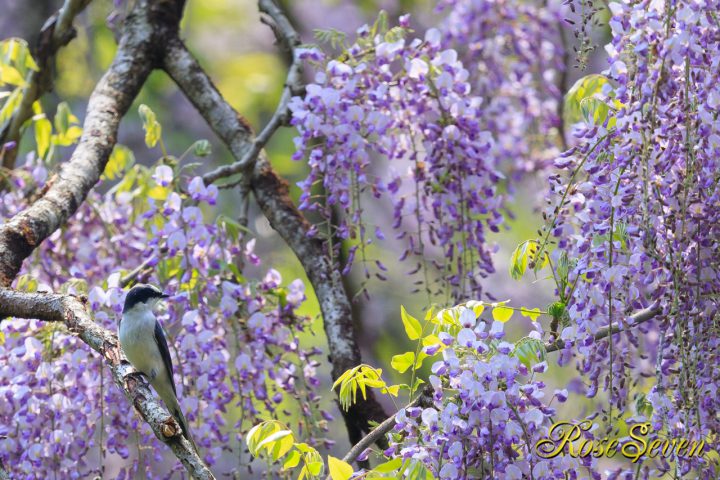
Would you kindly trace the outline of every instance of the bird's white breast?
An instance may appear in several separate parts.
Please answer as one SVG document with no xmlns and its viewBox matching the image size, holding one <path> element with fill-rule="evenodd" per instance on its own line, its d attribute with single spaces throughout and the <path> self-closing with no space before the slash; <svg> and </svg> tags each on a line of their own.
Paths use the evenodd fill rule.
<svg viewBox="0 0 720 480">
<path fill-rule="evenodd" d="M 151 310 L 146 308 L 134 308 L 124 314 L 119 329 L 119 337 L 122 349 L 129 361 L 136 369 L 152 379 L 160 372 L 164 364 L 159 352 L 154 335 L 156 319 Z"/>
</svg>

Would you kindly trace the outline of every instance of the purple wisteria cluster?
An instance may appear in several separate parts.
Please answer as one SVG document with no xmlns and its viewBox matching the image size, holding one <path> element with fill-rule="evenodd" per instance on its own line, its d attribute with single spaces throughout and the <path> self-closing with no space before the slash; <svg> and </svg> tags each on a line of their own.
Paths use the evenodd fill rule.
<svg viewBox="0 0 720 480">
<path fill-rule="evenodd" d="M 426 408 L 408 407 L 398 412 L 396 425 L 390 437 L 393 446 L 385 453 L 391 456 L 419 461 L 432 472 L 434 478 L 448 479 L 465 478 L 499 478 L 515 480 L 530 478 L 537 480 L 551 479 L 582 478 L 581 466 L 591 467 L 595 461 L 588 457 L 576 459 L 568 455 L 560 455 L 550 459 L 538 455 L 535 448 L 537 441 L 546 437 L 556 411 L 550 404 L 564 402 L 568 395 L 567 390 L 557 390 L 548 398 L 546 384 L 539 378 L 549 365 L 543 361 L 528 367 L 513 355 L 514 345 L 503 340 L 502 324 L 496 321 L 491 328 L 482 320 L 475 326 L 475 315 L 467 308 L 460 318 L 473 317 L 455 336 L 443 332 L 439 336 L 443 343 L 442 359 L 434 363 L 429 380 L 433 390 L 432 405 Z"/>
<path fill-rule="evenodd" d="M 406 15 L 401 20 L 401 29 L 374 35 L 366 25 L 359 30 L 356 42 L 340 58 L 321 63 L 314 83 L 308 85 L 305 99 L 295 98 L 292 103 L 293 123 L 298 129 L 296 160 L 307 157 L 312 172 L 302 183 L 301 208 L 320 211 L 329 220 L 335 207 L 346 213 L 334 233 L 342 239 L 354 239 L 347 270 L 359 248 L 363 255 L 365 246 L 372 242 L 365 214 L 372 199 L 387 198 L 392 202 L 392 226 L 405 247 L 400 259 L 415 255 L 419 262 L 414 272 L 427 268 L 425 257 L 438 254 L 432 262 L 457 294 L 480 291 L 480 276 L 494 270 L 486 240 L 487 231 L 497 231 L 503 222 L 502 210 L 505 200 L 496 187 L 503 175 L 498 168 L 497 158 L 490 154 L 495 141 L 478 120 L 483 116 L 483 99 L 471 95 L 468 72 L 459 60 L 455 50 L 443 48 L 441 31 L 430 29 L 423 39 L 406 40 L 403 34 L 409 21 Z M 325 195 L 313 197 L 313 185 L 321 182 Z M 373 231 L 377 240 L 385 237 L 379 226 Z"/>
<path fill-rule="evenodd" d="M 611 80 L 602 95 L 612 112 L 603 120 L 575 125 L 576 146 L 556 161 L 556 166 L 569 173 L 551 178 L 551 208 L 546 214 L 553 219 L 549 235 L 557 242 L 556 261 L 562 251 L 576 262 L 571 264 L 568 290 L 570 326 L 561 334 L 564 339 L 580 336 L 578 369 L 589 378 L 588 396 L 593 396 L 600 390 L 609 390 L 616 416 L 626 410 L 629 391 L 645 377 L 656 378 L 646 399 L 637 403 L 636 418 L 651 417 L 654 428 L 671 438 L 708 439 L 720 429 L 718 338 L 718 293 L 720 289 L 720 190 L 718 180 L 720 145 L 720 69 L 720 27 L 717 2 L 666 2 L 644 1 L 631 4 L 610 3 L 612 42 L 606 46 L 611 66 L 604 72 Z M 658 478 L 668 471 L 680 477 L 696 467 L 703 478 L 718 478 L 717 466 L 703 457 L 690 459 L 659 459 L 642 470 L 642 478 Z M 662 318 L 596 343 L 592 335 L 611 322 L 625 322 L 629 314 L 659 299 L 664 309 Z M 572 356 L 569 342 L 562 358 L 567 362 Z"/>
<path fill-rule="evenodd" d="M 462 299 L 481 294 L 481 279 L 494 270 L 487 232 L 497 232 L 504 224 L 508 196 L 523 173 L 543 169 L 558 152 L 563 55 L 556 10 L 511 2 L 455 1 L 442 3 L 437 8 L 448 12 L 438 28 L 429 29 L 422 39 L 409 39 L 409 17 L 400 17 L 400 26 L 383 33 L 376 26 L 359 28 L 355 42 L 338 58 L 328 60 L 314 50 L 306 55 L 318 63 L 318 72 L 304 99 L 297 98 L 292 102 L 293 122 L 299 132 L 294 159 L 307 158 L 312 172 L 300 185 L 303 191 L 301 208 L 320 211 L 327 222 L 318 228 L 352 243 L 344 270 L 348 273 L 358 250 L 367 263 L 365 247 L 375 239 L 384 240 L 384 232 L 368 220 L 371 213 L 376 219 L 382 208 L 371 202 L 388 198 L 392 204 L 392 227 L 403 249 L 399 259 L 415 262 L 410 272 L 425 275 L 416 285 L 424 285 L 430 295 L 431 272 L 439 275 L 441 291 Z M 333 230 L 336 209 L 345 213 Z M 376 275 L 384 280 L 382 263 Z"/>
<path fill-rule="evenodd" d="M 496 158 L 505 172 L 518 181 L 523 173 L 542 170 L 549 166 L 563 144 L 560 132 L 562 128 L 561 108 L 565 77 L 565 52 L 561 35 L 562 17 L 559 2 L 464 0 L 440 0 L 436 9 L 445 15 L 439 26 L 445 47 L 457 50 L 470 75 L 469 81 L 475 94 L 484 99 L 480 121 L 482 128 L 491 132 L 495 141 L 489 154 Z M 514 182 L 508 182 L 509 189 L 515 187 Z"/>
<path fill-rule="evenodd" d="M 318 408 L 317 349 L 305 350 L 299 346 L 299 334 L 308 324 L 294 312 L 305 299 L 303 284 L 299 279 L 284 287 L 280 274 L 271 268 L 261 280 L 245 279 L 233 265 L 237 262 L 259 264 L 251 241 L 241 248 L 227 220 L 214 221 L 207 206 L 215 203 L 218 189 L 205 186 L 199 176 L 188 180 L 185 196 L 176 188 L 187 181 L 167 166 L 159 166 L 153 173 L 138 165 L 105 194 L 92 193 L 67 226 L 47 239 L 26 263 L 14 286 L 21 289 L 86 294 L 96 322 L 114 332 L 123 304 L 122 276 L 142 265 L 139 280 L 153 283 L 172 295 L 158 317 L 167 333 L 181 404 L 204 459 L 213 467 L 238 471 L 250 460 L 242 455 L 241 435 L 263 415 L 276 413 L 291 419 L 290 409 L 299 411 L 299 429 L 321 442 L 328 414 Z M 117 478 L 135 478 L 137 471 L 151 478 L 165 478 L 166 451 L 115 385 L 101 362 L 86 345 L 59 324 L 10 319 L 3 321 L 0 339 L 0 457 L 18 478 L 82 478 L 101 473 L 100 464 L 122 466 Z M 2 219 L 23 208 L 25 194 L 43 186 L 48 175 L 43 166 L 17 171 L 12 188 L 2 195 Z M 176 461 L 172 471 L 183 469 Z M 228 451 L 235 460 L 228 462 Z"/>
</svg>

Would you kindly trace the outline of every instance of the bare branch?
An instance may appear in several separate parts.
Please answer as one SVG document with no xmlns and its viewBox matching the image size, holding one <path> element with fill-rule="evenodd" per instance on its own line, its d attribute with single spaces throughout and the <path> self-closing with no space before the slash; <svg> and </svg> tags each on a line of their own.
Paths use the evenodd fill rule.
<svg viewBox="0 0 720 480">
<path fill-rule="evenodd" d="M 287 183 L 277 175 L 263 153 L 259 151 L 254 167 L 246 179 L 259 205 L 270 224 L 291 248 L 301 263 L 313 287 L 320 304 L 333 368 L 332 375 L 335 380 L 348 369 L 362 363 L 351 313 L 351 306 L 343 286 L 340 272 L 327 256 L 327 249 L 322 239 L 309 237 L 310 225 L 290 199 Z M 228 147 L 237 161 L 241 161 L 253 148 L 252 132 L 247 123 L 225 100 L 193 56 L 179 38 L 169 42 L 164 62 L 164 68 L 218 136 Z M 359 441 L 363 432 L 370 432 L 370 422 L 380 422 L 388 417 L 372 393 L 368 392 L 368 399 L 353 405 L 348 412 L 343 412 L 352 443 Z"/>
<path fill-rule="evenodd" d="M 58 50 L 69 43 L 76 36 L 76 32 L 72 24 L 75 17 L 84 10 L 91 0 L 65 0 L 63 7 L 46 21 L 41 31 L 36 45 L 33 52 L 39 70 L 31 73 L 23 93 L 23 98 L 11 119 L 0 132 L 0 147 L 6 143 L 11 142 L 19 143 L 21 126 L 33 115 L 32 104 L 44 94 L 52 89 L 52 63 Z M 6 150 L 2 156 L 3 167 L 10 169 L 14 167 L 15 159 L 19 148 L 18 144 L 14 149 Z"/>
<path fill-rule="evenodd" d="M 63 7 L 58 11 L 56 25 L 53 31 L 53 41 L 60 45 L 64 40 L 66 43 L 67 32 L 74 30 L 72 23 L 75 17 L 84 10 L 91 0 L 65 0 Z M 72 34 L 74 37 L 75 33 Z"/>
<path fill-rule="evenodd" d="M 63 323 L 72 335 L 76 336 L 101 355 L 111 372 L 115 383 L 152 429 L 157 438 L 170 447 L 174 454 L 179 459 L 193 479 L 212 480 L 214 476 L 195 451 L 190 443 L 182 434 L 182 429 L 171 414 L 156 399 L 145 382 L 138 381 L 137 373 L 122 354 L 116 334 L 95 323 L 88 312 L 86 299 L 67 295 L 35 293 L 26 293 L 0 288 L 0 317 L 8 316 Z"/>
<path fill-rule="evenodd" d="M 351 450 L 344 456 L 342 460 L 348 463 L 352 463 L 368 448 L 373 444 L 377 442 L 393 429 L 396 423 L 396 413 L 389 417 L 375 428 L 361 440 L 351 448 Z M 405 408 L 421 406 L 426 406 L 430 404 L 432 396 L 432 387 L 426 387 L 415 400 L 408 404 Z"/>
<path fill-rule="evenodd" d="M 613 335 L 622 331 L 631 329 L 653 318 L 661 313 L 662 309 L 658 301 L 646 308 L 641 310 L 630 316 L 626 322 L 612 324 L 612 333 Z M 560 340 L 546 343 L 545 347 L 547 352 L 552 352 L 564 349 L 565 345 L 565 341 Z M 610 328 L 605 327 L 598 330 L 595 334 L 595 342 L 609 336 Z"/>
<path fill-rule="evenodd" d="M 302 77 L 303 69 L 303 63 L 299 53 L 300 37 L 283 12 L 273 0 L 260 0 L 259 5 L 260 11 L 268 15 L 274 23 L 264 22 L 269 24 L 275 33 L 279 43 L 290 52 L 292 59 L 281 98 L 275 112 L 268 123 L 250 144 L 250 148 L 241 155 L 237 161 L 232 164 L 223 166 L 205 174 L 202 178 L 206 184 L 212 183 L 219 179 L 249 171 L 253 166 L 259 154 L 278 128 L 289 123 L 290 117 L 288 106 L 291 98 L 304 92 L 304 85 Z"/>
</svg>

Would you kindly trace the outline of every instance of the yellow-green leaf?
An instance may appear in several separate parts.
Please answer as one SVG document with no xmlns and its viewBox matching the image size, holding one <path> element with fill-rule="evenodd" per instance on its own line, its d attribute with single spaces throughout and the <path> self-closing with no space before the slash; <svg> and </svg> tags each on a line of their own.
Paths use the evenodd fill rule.
<svg viewBox="0 0 720 480">
<path fill-rule="evenodd" d="M 536 320 L 541 314 L 541 310 L 538 308 L 528 309 L 522 306 L 521 311 L 521 315 L 525 317 L 529 317 L 532 321 L 536 321 Z"/>
<path fill-rule="evenodd" d="M 466 307 L 470 309 L 474 312 L 475 316 L 478 317 L 483 313 L 485 306 L 484 302 L 480 301 L 473 300 L 466 302 Z"/>
<path fill-rule="evenodd" d="M 402 459 L 398 457 L 376 466 L 373 471 L 381 473 L 387 473 L 392 472 L 396 470 L 402 466 Z"/>
<path fill-rule="evenodd" d="M 155 147 L 161 136 L 161 127 L 154 112 L 146 104 L 141 104 L 139 107 L 139 113 L 143 123 L 143 127 L 145 131 L 145 141 L 147 146 L 151 148 Z"/>
<path fill-rule="evenodd" d="M 564 109 L 563 114 L 568 124 L 571 124 L 583 120 L 597 124 L 602 124 L 605 120 L 609 112 L 609 108 L 607 104 L 598 97 L 602 94 L 604 86 L 609 84 L 609 80 L 604 76 L 600 74 L 592 74 L 581 78 L 571 87 L 565 97 Z"/>
<path fill-rule="evenodd" d="M 352 475 L 354 470 L 353 470 L 352 466 L 342 460 L 339 459 L 332 456 L 328 456 L 328 462 L 329 472 L 332 480 L 348 480 Z"/>
<path fill-rule="evenodd" d="M 169 194 L 169 189 L 158 185 L 148 190 L 147 196 L 156 200 L 162 201 L 166 200 L 166 199 Z"/>
<path fill-rule="evenodd" d="M 24 87 L 26 83 L 23 77 L 17 69 L 9 65 L 2 65 L 0 68 L 0 84 L 7 84 L 16 86 L 20 87 Z"/>
<path fill-rule="evenodd" d="M 296 467 L 299 463 L 301 458 L 301 453 L 297 450 L 292 450 L 287 456 L 283 464 L 283 469 L 286 470 Z"/>
<path fill-rule="evenodd" d="M 103 174 L 106 179 L 113 180 L 119 177 L 129 168 L 134 164 L 134 156 L 131 150 L 123 145 L 117 144 L 114 148 L 107 163 L 105 170 Z"/>
<path fill-rule="evenodd" d="M 49 120 L 43 115 L 42 117 L 36 120 L 34 124 L 35 136 L 37 147 L 37 153 L 40 158 L 44 158 L 49 150 L 52 131 L 52 126 Z"/>
<path fill-rule="evenodd" d="M 324 467 L 324 465 L 322 461 L 315 461 L 307 464 L 307 468 L 310 474 L 316 476 L 320 475 L 321 472 Z"/>
<path fill-rule="evenodd" d="M 409 369 L 415 362 L 415 352 L 406 352 L 406 353 L 393 356 L 391 360 L 391 366 L 400 373 L 403 373 Z"/>
<path fill-rule="evenodd" d="M 420 338 L 422 334 L 422 328 L 420 322 L 408 313 L 407 312 L 404 306 L 401 306 L 401 318 L 407 335 L 410 340 L 416 340 Z"/>
<path fill-rule="evenodd" d="M 506 307 L 501 305 L 494 308 L 492 312 L 493 320 L 501 322 L 507 322 L 512 316 L 514 312 L 513 308 Z"/>
<path fill-rule="evenodd" d="M 384 394 L 389 394 L 395 397 L 399 396 L 399 391 L 401 387 L 401 385 L 391 385 L 393 386 L 388 386 L 383 388 L 381 391 Z"/>
<path fill-rule="evenodd" d="M 7 97 L 5 101 L 0 110 L 0 125 L 8 121 L 12 116 L 15 111 L 21 103 L 23 99 L 24 93 L 22 88 L 15 88 Z"/>
</svg>

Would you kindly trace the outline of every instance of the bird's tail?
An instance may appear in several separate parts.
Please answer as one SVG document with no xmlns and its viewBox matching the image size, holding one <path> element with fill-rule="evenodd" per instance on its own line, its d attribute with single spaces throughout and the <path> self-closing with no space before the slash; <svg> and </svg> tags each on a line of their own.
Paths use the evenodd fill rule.
<svg viewBox="0 0 720 480">
<path fill-rule="evenodd" d="M 180 425 L 186 438 L 191 444 L 196 453 L 199 453 L 196 445 L 188 427 L 188 423 L 179 407 L 173 409 L 173 414 L 176 419 Z"/>
<path fill-rule="evenodd" d="M 189 429 L 188 423 L 182 412 L 178 401 L 175 392 L 166 386 L 166 384 L 159 384 L 154 385 L 169 410 L 175 418 L 178 423 L 179 423 L 185 437 L 191 444 L 196 453 L 199 453 L 197 446 L 194 441 Z"/>
</svg>

